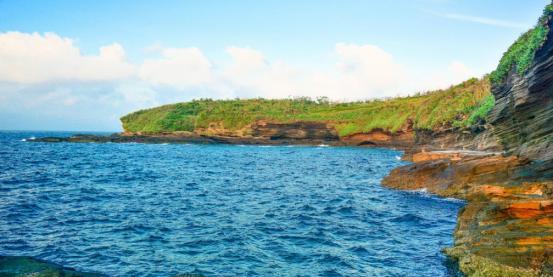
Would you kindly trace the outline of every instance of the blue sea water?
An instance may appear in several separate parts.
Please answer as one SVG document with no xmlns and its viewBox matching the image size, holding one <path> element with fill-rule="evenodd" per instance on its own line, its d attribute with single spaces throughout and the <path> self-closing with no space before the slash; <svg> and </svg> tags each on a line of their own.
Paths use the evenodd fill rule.
<svg viewBox="0 0 553 277">
<path fill-rule="evenodd" d="M 0 255 L 28 255 L 81 270 L 98 272 L 113 276 L 173 276 L 180 273 L 196 272 L 211 276 L 453 276 L 457 274 L 448 264 L 440 250 L 452 244 L 452 236 L 458 210 L 463 202 L 434 197 L 424 193 L 391 190 L 381 186 L 380 181 L 390 170 L 404 163 L 396 158 L 402 154 L 394 150 L 338 147 L 262 146 L 60 143 L 31 143 L 22 140 L 33 136 L 68 135 L 72 133 L 19 132 L 0 132 Z"/>
</svg>

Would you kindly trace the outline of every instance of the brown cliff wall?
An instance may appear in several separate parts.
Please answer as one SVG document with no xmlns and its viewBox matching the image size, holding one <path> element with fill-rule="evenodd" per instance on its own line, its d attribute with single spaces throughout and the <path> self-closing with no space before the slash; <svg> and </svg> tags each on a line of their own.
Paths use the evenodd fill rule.
<svg viewBox="0 0 553 277">
<path fill-rule="evenodd" d="M 335 141 L 340 139 L 335 129 L 325 122 L 310 122 L 302 121 L 286 123 L 259 121 L 251 125 L 251 136 L 265 138 L 273 140 L 284 139 L 309 140 L 322 140 Z"/>
</svg>

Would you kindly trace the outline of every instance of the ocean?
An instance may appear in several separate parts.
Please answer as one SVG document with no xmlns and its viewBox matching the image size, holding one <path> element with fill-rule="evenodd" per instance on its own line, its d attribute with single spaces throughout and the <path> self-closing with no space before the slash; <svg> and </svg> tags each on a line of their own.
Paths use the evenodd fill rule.
<svg viewBox="0 0 553 277">
<path fill-rule="evenodd" d="M 103 273 L 109 276 L 173 276 L 186 273 L 198 273 L 208 276 L 454 276 L 458 274 L 440 250 L 451 245 L 458 211 L 463 205 L 462 201 L 438 198 L 421 191 L 410 192 L 387 189 L 380 185 L 380 180 L 394 168 L 406 163 L 398 159 L 403 153 L 394 150 L 346 147 L 300 146 L 193 145 L 149 144 L 39 143 L 24 141 L 30 137 L 53 136 L 70 136 L 71 132 L 9 132 L 0 132 L 0 255 L 15 256 L 30 256 L 83 271 Z"/>
</svg>

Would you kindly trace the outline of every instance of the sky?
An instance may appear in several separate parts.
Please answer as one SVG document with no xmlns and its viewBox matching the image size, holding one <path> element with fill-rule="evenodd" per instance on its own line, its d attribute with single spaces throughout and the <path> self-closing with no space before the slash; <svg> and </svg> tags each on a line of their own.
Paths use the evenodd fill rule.
<svg viewBox="0 0 553 277">
<path fill-rule="evenodd" d="M 119 117 L 135 110 L 200 98 L 224 99 L 262 97 L 266 98 L 311 97 L 326 96 L 335 101 L 345 101 L 402 96 L 433 89 L 444 88 L 472 77 L 480 77 L 494 70 L 502 54 L 517 37 L 535 24 L 548 0 L 389 0 L 235 0 L 231 1 L 199 0 L 165 0 L 161 1 L 121 0 L 64 0 L 0 0 L 0 130 L 121 131 Z"/>
</svg>

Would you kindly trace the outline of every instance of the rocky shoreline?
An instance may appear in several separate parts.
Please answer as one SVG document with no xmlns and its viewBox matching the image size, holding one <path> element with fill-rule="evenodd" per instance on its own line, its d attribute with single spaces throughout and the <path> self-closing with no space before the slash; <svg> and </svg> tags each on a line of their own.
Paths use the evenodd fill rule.
<svg viewBox="0 0 553 277">
<path fill-rule="evenodd" d="M 452 197 L 467 200 L 467 204 L 459 213 L 454 246 L 444 250 L 447 255 L 457 260 L 462 271 L 470 276 L 553 276 L 553 181 L 540 181 L 533 165 L 530 161 L 511 156 L 506 156 L 495 154 L 477 154 L 452 151 L 448 153 L 430 152 L 416 154 L 417 161 L 413 164 L 394 169 L 382 182 L 385 187 L 412 190 L 422 189 L 444 197 Z"/>
</svg>

